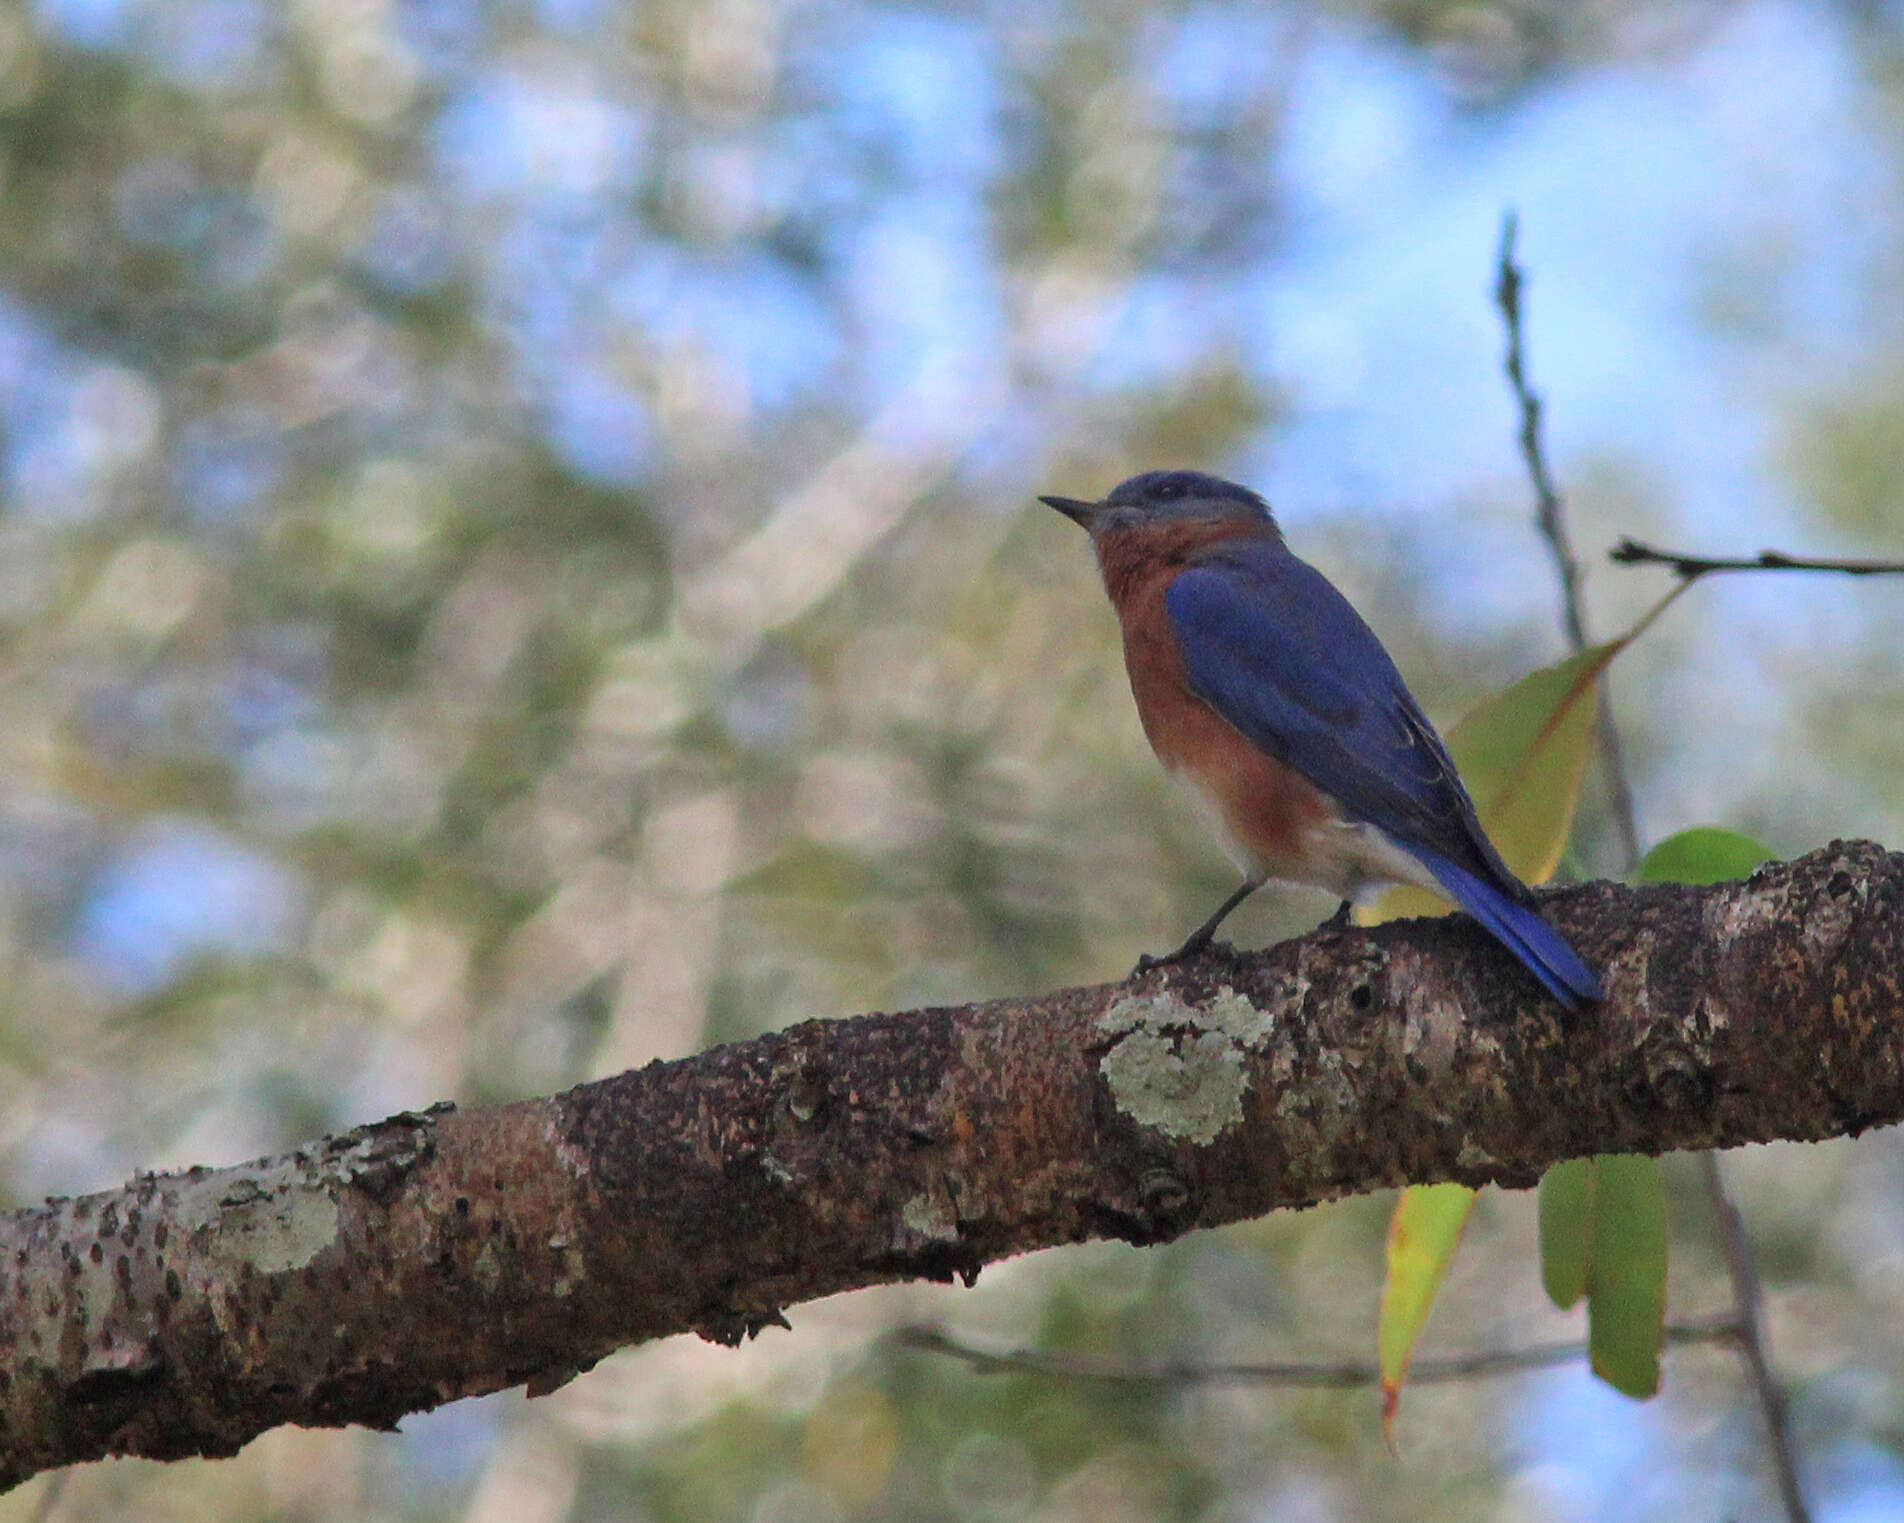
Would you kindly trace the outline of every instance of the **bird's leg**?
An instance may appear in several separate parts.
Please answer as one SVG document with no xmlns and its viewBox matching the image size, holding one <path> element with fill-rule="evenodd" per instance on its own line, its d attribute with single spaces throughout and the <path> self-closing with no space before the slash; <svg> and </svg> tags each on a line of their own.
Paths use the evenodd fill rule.
<svg viewBox="0 0 1904 1523">
<path fill-rule="evenodd" d="M 1328 929 L 1335 930 L 1347 929 L 1350 925 L 1355 902 L 1351 899 L 1345 897 L 1340 903 L 1337 909 L 1318 926 L 1318 930 Z"/>
<path fill-rule="evenodd" d="M 1177 949 L 1161 956 L 1142 955 L 1134 970 L 1134 977 L 1159 967 L 1174 964 L 1201 952 L 1209 945 L 1218 926 L 1245 898 L 1261 885 L 1261 880 L 1245 880 Z"/>
</svg>

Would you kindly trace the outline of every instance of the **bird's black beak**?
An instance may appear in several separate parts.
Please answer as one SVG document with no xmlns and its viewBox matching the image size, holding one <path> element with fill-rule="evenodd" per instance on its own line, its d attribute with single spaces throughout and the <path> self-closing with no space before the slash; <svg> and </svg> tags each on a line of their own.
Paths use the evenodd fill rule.
<svg viewBox="0 0 1904 1523">
<path fill-rule="evenodd" d="M 1092 521 L 1100 510 L 1102 504 L 1054 495 L 1041 495 L 1038 500 L 1062 513 L 1087 530 L 1091 527 Z"/>
</svg>

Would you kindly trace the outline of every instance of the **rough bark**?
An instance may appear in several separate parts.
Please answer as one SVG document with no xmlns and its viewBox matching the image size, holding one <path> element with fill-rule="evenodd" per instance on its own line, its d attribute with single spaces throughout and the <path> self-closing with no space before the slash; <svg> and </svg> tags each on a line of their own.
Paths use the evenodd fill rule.
<svg viewBox="0 0 1904 1523">
<path fill-rule="evenodd" d="M 518 1383 L 549 1391 L 619 1346 L 685 1330 L 736 1343 L 798 1301 L 887 1280 L 976 1276 L 984 1263 L 1035 1248 L 1105 1236 L 1142 1242 L 1386 1185 L 1447 1179 L 1529 1186 L 1552 1161 L 1589 1152 L 1702 1148 L 1841 1135 L 1904 1117 L 1904 1056 L 1897 1036 L 1904 951 L 1904 858 L 1867 844 L 1841 844 L 1718 888 L 1584 886 L 1548 896 L 1551 915 L 1606 977 L 1607 1003 L 1570 1020 L 1467 920 L 1321 932 L 1253 955 L 1214 955 L 1130 981 L 1019 1000 L 818 1022 L 500 1109 L 404 1114 L 273 1160 L 135 1179 L 122 1189 L 0 1216 L 0 1483 L 103 1454 L 226 1455 L 274 1424 L 391 1426 L 403 1414 Z"/>
</svg>

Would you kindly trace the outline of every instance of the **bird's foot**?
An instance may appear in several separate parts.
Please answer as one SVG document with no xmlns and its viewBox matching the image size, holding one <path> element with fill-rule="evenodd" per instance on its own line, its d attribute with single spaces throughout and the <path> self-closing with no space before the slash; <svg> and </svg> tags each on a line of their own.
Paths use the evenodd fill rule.
<svg viewBox="0 0 1904 1523">
<path fill-rule="evenodd" d="M 1350 927 L 1354 904 L 1352 900 L 1345 898 L 1340 903 L 1337 909 L 1317 926 L 1317 930 L 1342 930 Z"/>
<path fill-rule="evenodd" d="M 1133 976 L 1140 976 L 1157 968 L 1178 963 L 1200 954 L 1211 945 L 1214 933 L 1231 911 L 1260 885 L 1260 879 L 1247 880 L 1232 893 L 1203 924 L 1198 927 L 1182 945 L 1172 952 L 1159 956 L 1144 955 L 1137 963 Z"/>
<path fill-rule="evenodd" d="M 1206 928 L 1201 928 L 1173 951 L 1161 955 L 1143 954 L 1138 960 L 1133 970 L 1132 977 L 1140 977 L 1157 969 L 1175 965 L 1200 955 L 1213 944 L 1213 934 Z"/>
</svg>

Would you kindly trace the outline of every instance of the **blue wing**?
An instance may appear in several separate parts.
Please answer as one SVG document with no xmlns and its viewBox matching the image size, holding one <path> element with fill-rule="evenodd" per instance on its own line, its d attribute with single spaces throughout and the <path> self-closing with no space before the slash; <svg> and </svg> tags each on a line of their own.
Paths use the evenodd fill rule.
<svg viewBox="0 0 1904 1523">
<path fill-rule="evenodd" d="M 1325 790 L 1353 818 L 1374 825 L 1424 864 L 1451 896 L 1507 946 L 1566 1006 L 1601 997 L 1598 982 L 1567 943 L 1531 907 L 1531 896 L 1488 842 L 1450 757 L 1375 635 L 1331 583 L 1275 540 L 1249 539 L 1219 545 L 1176 577 L 1164 595 L 1192 689 L 1247 738 Z"/>
</svg>

